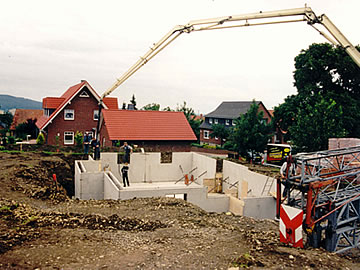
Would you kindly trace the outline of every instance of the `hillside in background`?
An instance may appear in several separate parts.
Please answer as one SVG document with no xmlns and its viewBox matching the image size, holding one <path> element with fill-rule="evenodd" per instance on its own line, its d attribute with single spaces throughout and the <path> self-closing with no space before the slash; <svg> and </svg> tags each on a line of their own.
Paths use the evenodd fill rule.
<svg viewBox="0 0 360 270">
<path fill-rule="evenodd" d="M 42 109 L 42 103 L 38 101 L 36 101 L 29 99 L 7 95 L 0 95 L 0 109 L 6 111 L 10 109 L 16 108 L 23 109 Z"/>
</svg>

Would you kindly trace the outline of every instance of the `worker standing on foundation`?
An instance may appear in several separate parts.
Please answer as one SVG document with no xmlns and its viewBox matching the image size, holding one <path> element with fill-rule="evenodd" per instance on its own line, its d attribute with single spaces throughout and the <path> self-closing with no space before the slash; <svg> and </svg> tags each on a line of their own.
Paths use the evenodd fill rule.
<svg viewBox="0 0 360 270">
<path fill-rule="evenodd" d="M 123 184 L 125 186 L 123 187 L 130 186 L 129 183 L 128 175 L 129 167 L 127 161 L 124 166 L 123 166 L 121 170 L 123 180 Z"/>
<path fill-rule="evenodd" d="M 124 163 L 130 163 L 130 155 L 132 152 L 133 151 L 131 146 L 126 143 L 128 142 L 124 142 L 123 146 L 120 147 L 120 150 L 123 150 L 125 152 L 124 159 Z"/>
</svg>

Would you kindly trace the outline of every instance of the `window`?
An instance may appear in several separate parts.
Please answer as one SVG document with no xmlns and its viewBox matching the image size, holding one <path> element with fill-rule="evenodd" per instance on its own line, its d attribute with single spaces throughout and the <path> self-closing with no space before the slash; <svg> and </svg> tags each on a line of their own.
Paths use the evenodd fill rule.
<svg viewBox="0 0 360 270">
<path fill-rule="evenodd" d="M 235 126 L 236 125 L 235 120 L 232 120 L 232 125 Z"/>
<path fill-rule="evenodd" d="M 204 130 L 204 134 L 202 135 L 204 135 L 204 139 L 209 139 L 209 131 L 208 130 Z"/>
<path fill-rule="evenodd" d="M 64 144 L 74 144 L 74 132 L 64 132 Z"/>
<path fill-rule="evenodd" d="M 218 138 L 219 137 L 215 136 L 215 140 L 218 140 Z"/>
<path fill-rule="evenodd" d="M 74 120 L 74 110 L 72 109 L 65 109 L 64 112 L 64 119 L 67 120 Z"/>
<path fill-rule="evenodd" d="M 172 152 L 161 152 L 160 161 L 160 163 L 172 163 Z"/>
<path fill-rule="evenodd" d="M 217 124 L 218 124 L 218 119 L 214 119 L 214 123 Z"/>
<path fill-rule="evenodd" d="M 230 125 L 230 120 L 228 119 L 226 119 L 225 122 L 226 125 Z"/>
<path fill-rule="evenodd" d="M 93 113 L 93 120 L 98 120 L 99 118 L 99 110 L 94 110 Z"/>
<path fill-rule="evenodd" d="M 212 124 L 213 123 L 213 119 L 211 118 L 209 118 L 209 124 Z"/>
<path fill-rule="evenodd" d="M 84 90 L 84 92 L 83 90 L 79 96 L 82 97 L 89 97 L 88 93 Z"/>
</svg>

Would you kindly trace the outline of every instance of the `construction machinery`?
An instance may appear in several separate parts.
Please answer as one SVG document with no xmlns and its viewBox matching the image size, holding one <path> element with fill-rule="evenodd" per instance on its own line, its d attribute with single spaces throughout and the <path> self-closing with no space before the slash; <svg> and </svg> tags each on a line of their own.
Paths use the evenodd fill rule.
<svg viewBox="0 0 360 270">
<path fill-rule="evenodd" d="M 296 155 L 294 161 L 297 168 L 295 173 L 277 181 L 277 217 L 280 217 L 280 211 L 281 203 L 301 210 L 304 212 L 303 226 L 304 231 L 307 235 L 307 243 L 313 247 L 322 247 L 332 252 L 343 252 L 355 247 L 360 247 L 360 146 L 302 154 Z M 281 184 L 285 187 L 283 192 L 281 192 Z"/>
</svg>

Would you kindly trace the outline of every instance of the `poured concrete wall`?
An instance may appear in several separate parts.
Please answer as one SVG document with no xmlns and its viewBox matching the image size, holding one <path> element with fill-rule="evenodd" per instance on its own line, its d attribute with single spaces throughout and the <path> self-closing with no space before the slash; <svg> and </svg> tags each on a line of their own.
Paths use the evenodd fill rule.
<svg viewBox="0 0 360 270">
<path fill-rule="evenodd" d="M 197 170 L 193 173 L 195 178 L 199 176 L 203 173 L 206 172 L 206 173 L 197 179 L 196 182 L 201 185 L 203 185 L 203 179 L 215 178 L 216 170 L 216 159 L 200 154 L 196 153 L 192 153 L 193 160 L 192 161 L 192 167 L 195 168 L 197 167 Z"/>
<path fill-rule="evenodd" d="M 229 178 L 226 181 L 229 183 L 223 183 L 223 189 L 225 190 L 229 188 L 231 183 L 232 184 L 239 181 L 238 188 L 238 198 L 251 197 L 260 197 L 268 194 L 262 194 L 263 189 L 266 182 L 270 183 L 272 180 L 272 178 L 268 178 L 267 176 L 250 171 L 246 166 L 232 162 L 224 160 L 223 165 L 223 179 Z M 271 191 L 275 191 L 275 181 L 270 190 Z M 247 192 L 244 195 L 244 190 Z"/>
<path fill-rule="evenodd" d="M 264 219 L 265 218 L 270 219 L 274 219 L 276 212 L 276 200 L 272 197 L 258 197 L 256 198 L 245 198 L 244 201 L 245 204 L 243 214 L 245 216 Z"/>
</svg>

